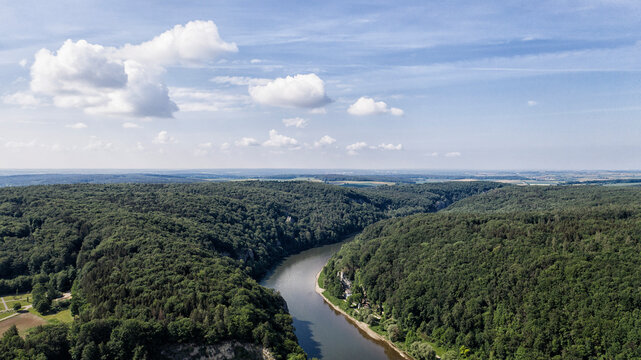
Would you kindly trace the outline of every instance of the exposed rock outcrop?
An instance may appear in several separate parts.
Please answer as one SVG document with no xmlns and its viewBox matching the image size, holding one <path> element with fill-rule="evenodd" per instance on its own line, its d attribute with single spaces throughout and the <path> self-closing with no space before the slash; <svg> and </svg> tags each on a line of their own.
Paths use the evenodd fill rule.
<svg viewBox="0 0 641 360">
<path fill-rule="evenodd" d="M 275 360 L 270 351 L 262 346 L 234 341 L 226 341 L 217 344 L 209 345 L 187 344 L 178 344 L 168 345 L 162 350 L 162 354 L 170 359 L 180 360 L 185 359 L 212 360 L 230 360 L 234 359 L 245 360 Z"/>
</svg>

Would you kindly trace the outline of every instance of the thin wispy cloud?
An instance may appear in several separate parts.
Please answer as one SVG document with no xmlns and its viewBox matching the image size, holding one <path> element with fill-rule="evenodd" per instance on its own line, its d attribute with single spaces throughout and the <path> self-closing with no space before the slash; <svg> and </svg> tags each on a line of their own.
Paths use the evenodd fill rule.
<svg viewBox="0 0 641 360">
<path fill-rule="evenodd" d="M 85 123 L 79 122 L 76 123 L 67 125 L 65 127 L 73 129 L 84 129 L 88 127 Z"/>
<path fill-rule="evenodd" d="M 283 124 L 287 127 L 305 128 L 308 124 L 308 120 L 298 117 L 294 117 L 296 118 L 286 118 L 282 120 Z"/>
<path fill-rule="evenodd" d="M 138 129 L 142 128 L 142 126 L 138 124 L 131 122 L 126 122 L 122 124 L 122 127 L 126 129 Z"/>
<path fill-rule="evenodd" d="M 235 145 L 241 147 L 257 146 L 260 145 L 260 142 L 254 138 L 250 137 L 244 137 L 240 139 L 236 141 L 235 140 Z"/>
</svg>

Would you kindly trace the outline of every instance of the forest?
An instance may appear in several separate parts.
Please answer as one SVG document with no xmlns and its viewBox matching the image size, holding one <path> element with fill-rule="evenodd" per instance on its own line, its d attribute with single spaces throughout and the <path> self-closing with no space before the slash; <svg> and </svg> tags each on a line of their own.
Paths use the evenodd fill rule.
<svg viewBox="0 0 641 360">
<path fill-rule="evenodd" d="M 270 350 L 277 359 L 305 359 L 306 355 L 298 345 L 284 300 L 274 291 L 258 285 L 257 280 L 286 255 L 316 246 L 337 241 L 382 219 L 442 209 L 461 199 L 503 186 L 497 183 L 481 182 L 406 185 L 360 190 L 309 182 L 244 181 L 240 182 L 184 184 L 45 185 L 0 189 L 0 295 L 34 290 L 46 299 L 45 293 L 72 290 L 71 311 L 75 319 L 71 325 L 46 325 L 29 332 L 24 339 L 14 328 L 5 333 L 0 341 L 0 359 L 140 359 L 161 358 L 172 344 L 213 344 L 229 340 L 261 345 Z"/>
<path fill-rule="evenodd" d="M 443 358 L 490 359 L 636 359 L 641 357 L 641 208 L 641 187 L 559 186 L 555 187 L 505 187 L 464 199 L 439 212 L 384 220 L 367 227 L 356 240 L 345 245 L 329 262 L 324 271 L 326 288 L 334 296 L 343 298 L 350 289 L 349 304 L 381 317 L 369 317 L 365 321 L 384 327 L 389 337 L 418 358 L 434 358 L 430 344 L 456 350 L 447 353 Z"/>
</svg>

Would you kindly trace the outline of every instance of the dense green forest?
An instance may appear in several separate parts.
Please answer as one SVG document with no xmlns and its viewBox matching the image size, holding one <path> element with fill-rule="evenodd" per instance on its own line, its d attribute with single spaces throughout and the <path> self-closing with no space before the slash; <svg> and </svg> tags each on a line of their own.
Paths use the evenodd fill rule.
<svg viewBox="0 0 641 360">
<path fill-rule="evenodd" d="M 385 326 L 390 336 L 411 350 L 430 343 L 460 350 L 446 355 L 447 358 L 508 359 L 633 359 L 641 356 L 641 189 L 591 186 L 537 188 L 506 187 L 465 199 L 436 214 L 423 214 L 382 221 L 370 226 L 354 241 L 345 245 L 330 261 L 325 269 L 325 286 L 334 296 L 342 296 L 346 286 L 352 291 L 351 302 L 383 315 L 381 319 L 369 317 L 369 321 Z"/>
<path fill-rule="evenodd" d="M 73 325 L 49 327 L 29 333 L 24 341 L 13 331 L 8 331 L 0 342 L 0 359 L 36 358 L 109 359 L 159 358 L 167 345 L 181 343 L 214 344 L 227 339 L 266 346 L 279 359 L 305 357 L 296 340 L 284 300 L 274 291 L 259 286 L 256 280 L 287 254 L 338 240 L 379 220 L 402 214 L 433 211 L 443 208 L 457 200 L 501 186 L 495 183 L 478 182 L 393 186 L 361 191 L 309 182 L 230 182 L 213 184 L 186 184 L 58 185 L 0 189 L 0 294 L 9 294 L 31 290 L 43 293 L 72 290 L 71 312 L 76 316 Z"/>
</svg>

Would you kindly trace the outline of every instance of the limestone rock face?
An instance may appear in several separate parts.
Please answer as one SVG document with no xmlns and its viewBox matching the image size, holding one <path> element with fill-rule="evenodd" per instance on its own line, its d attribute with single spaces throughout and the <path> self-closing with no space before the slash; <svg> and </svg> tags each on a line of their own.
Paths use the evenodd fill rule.
<svg viewBox="0 0 641 360">
<path fill-rule="evenodd" d="M 245 360 L 274 360 L 273 356 L 268 349 L 258 345 L 245 343 L 241 343 L 237 341 L 226 341 L 217 344 L 209 345 L 185 344 L 178 344 L 168 345 L 162 350 L 162 354 L 168 358 L 178 360 L 187 359 L 210 360 L 230 360 L 234 359 Z"/>
</svg>

